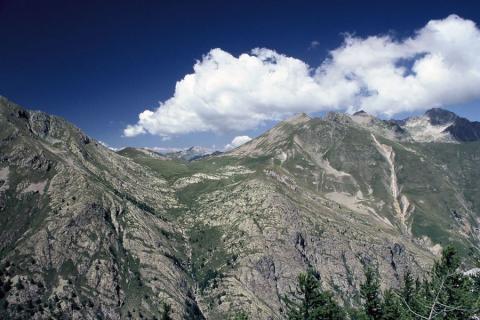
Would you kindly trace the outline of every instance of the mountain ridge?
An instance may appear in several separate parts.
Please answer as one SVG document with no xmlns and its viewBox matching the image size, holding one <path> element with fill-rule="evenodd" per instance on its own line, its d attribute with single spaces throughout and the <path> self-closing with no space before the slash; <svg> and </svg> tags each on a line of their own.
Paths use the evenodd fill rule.
<svg viewBox="0 0 480 320">
<path fill-rule="evenodd" d="M 376 266 L 385 285 L 399 285 L 407 268 L 420 277 L 444 245 L 454 243 L 465 256 L 471 246 L 478 248 L 480 239 L 480 194 L 478 190 L 480 142 L 456 143 L 421 143 L 411 139 L 393 123 L 360 115 L 330 114 L 322 119 L 301 115 L 280 123 L 257 138 L 229 152 L 191 161 L 164 158 L 148 152 L 113 152 L 62 119 L 10 106 L 6 99 L 0 101 L 0 236 L 0 268 L 3 272 L 2 281 L 12 281 L 13 287 L 2 300 L 9 303 L 0 313 L 4 317 L 22 316 L 33 310 L 35 317 L 107 318 L 112 319 L 160 316 L 165 303 L 171 305 L 174 319 L 223 319 L 240 310 L 257 319 L 285 318 L 282 296 L 289 292 L 299 273 L 313 267 L 322 278 L 323 286 L 332 291 L 345 306 L 358 303 L 360 281 L 366 264 Z M 40 307 L 28 308 L 31 297 L 40 301 Z"/>
</svg>

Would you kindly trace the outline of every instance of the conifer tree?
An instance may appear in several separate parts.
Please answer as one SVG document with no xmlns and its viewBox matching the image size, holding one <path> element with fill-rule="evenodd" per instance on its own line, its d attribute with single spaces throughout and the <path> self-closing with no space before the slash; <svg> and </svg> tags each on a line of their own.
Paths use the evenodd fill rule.
<svg viewBox="0 0 480 320">
<path fill-rule="evenodd" d="M 410 270 L 406 270 L 405 274 L 404 275 L 403 288 L 402 286 L 401 294 L 405 302 L 411 305 L 413 302 L 415 298 L 416 293 L 416 289 L 415 282 L 411 273 Z"/>
<path fill-rule="evenodd" d="M 295 293 L 290 297 L 286 296 L 284 300 L 287 308 L 287 317 L 291 320 L 341 320 L 345 319 L 345 315 L 342 309 L 337 304 L 334 299 L 332 294 L 321 290 L 320 282 L 316 273 L 311 268 L 305 273 L 300 274 L 298 278 L 298 284 Z"/>
<path fill-rule="evenodd" d="M 435 262 L 428 279 L 424 280 L 420 290 L 419 290 L 410 304 L 403 300 L 405 309 L 416 319 L 423 319 L 427 320 L 436 319 L 454 320 L 469 319 L 476 315 L 480 310 L 474 305 L 479 293 L 474 286 L 474 279 L 459 272 L 460 260 L 456 251 L 453 247 L 449 246 L 443 250 L 441 259 Z"/>
<path fill-rule="evenodd" d="M 365 312 L 369 319 L 376 320 L 380 320 L 382 317 L 382 303 L 380 295 L 380 287 L 378 274 L 376 270 L 369 266 L 365 270 L 365 275 L 366 279 L 364 283 L 361 284 L 361 288 L 360 292 L 363 300 L 363 307 Z"/>
<path fill-rule="evenodd" d="M 389 289 L 384 292 L 384 296 L 382 306 L 382 315 L 381 320 L 398 320 L 400 319 L 404 320 L 409 319 L 403 310 L 403 306 L 399 296 L 394 293 L 393 290 Z"/>
</svg>

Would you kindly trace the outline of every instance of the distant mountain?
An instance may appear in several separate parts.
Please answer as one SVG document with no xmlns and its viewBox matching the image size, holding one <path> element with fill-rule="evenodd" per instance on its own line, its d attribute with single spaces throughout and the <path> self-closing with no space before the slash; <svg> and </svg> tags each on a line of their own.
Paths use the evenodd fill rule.
<svg viewBox="0 0 480 320">
<path fill-rule="evenodd" d="M 348 305 L 356 305 L 365 265 L 376 266 L 385 284 L 398 285 L 407 269 L 420 276 L 446 244 L 455 244 L 466 257 L 470 249 L 480 247 L 480 141 L 474 140 L 477 124 L 442 110 L 434 109 L 422 116 L 399 121 L 385 121 L 362 112 L 353 115 L 330 113 L 321 119 L 301 114 L 280 123 L 260 136 L 229 152 L 202 157 L 194 161 L 138 148 L 125 148 L 116 154 L 61 118 L 22 108 L 2 98 L 0 103 L 0 277 L 4 290 L 0 300 L 0 318 L 65 318 L 88 319 L 160 318 L 165 303 L 172 305 L 173 319 L 225 319 L 241 309 L 253 319 L 282 319 L 286 317 L 282 297 L 291 290 L 300 272 L 313 267 L 322 278 L 322 284 Z"/>
<path fill-rule="evenodd" d="M 409 118 L 401 121 L 397 121 L 412 137 L 415 141 L 422 142 L 470 142 L 480 140 L 480 122 L 472 122 L 467 119 L 458 116 L 452 112 L 438 108 L 427 110 L 423 116 Z"/>
<path fill-rule="evenodd" d="M 218 155 L 223 152 L 213 150 L 209 148 L 197 146 L 193 146 L 191 147 L 176 151 L 170 151 L 162 152 L 158 151 L 154 148 L 140 148 L 128 147 L 117 151 L 118 154 L 124 155 L 132 157 L 146 157 L 161 158 L 164 160 L 178 160 L 191 161 L 199 159 L 213 155 Z"/>
<path fill-rule="evenodd" d="M 184 150 L 173 152 L 171 152 L 165 153 L 165 156 L 171 159 L 179 159 L 183 160 L 190 161 L 204 157 L 216 152 L 216 151 L 209 148 L 197 146 L 193 146 L 189 148 Z"/>
<path fill-rule="evenodd" d="M 116 152 L 121 155 L 132 157 L 141 157 L 156 158 L 164 160 L 165 160 L 169 159 L 166 157 L 161 153 L 160 153 L 148 148 L 142 148 L 126 147 L 116 151 Z"/>
</svg>

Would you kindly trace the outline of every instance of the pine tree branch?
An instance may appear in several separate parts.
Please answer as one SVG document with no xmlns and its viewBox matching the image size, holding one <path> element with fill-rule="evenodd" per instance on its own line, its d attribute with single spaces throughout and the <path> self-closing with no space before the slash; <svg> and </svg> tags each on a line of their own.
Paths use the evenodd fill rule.
<svg viewBox="0 0 480 320">
<path fill-rule="evenodd" d="M 430 320 L 433 319 L 434 315 L 434 313 L 438 300 L 444 284 L 445 280 L 448 276 L 447 276 L 443 278 L 439 288 L 437 292 L 431 308 L 430 311 L 429 317 L 426 319 Z"/>
<path fill-rule="evenodd" d="M 405 305 L 409 311 L 410 312 L 416 316 L 422 319 L 424 319 L 428 320 L 428 318 L 418 313 L 413 310 L 412 309 L 403 297 L 398 294 L 399 293 L 394 292 L 394 294 L 398 296 L 402 301 Z"/>
</svg>

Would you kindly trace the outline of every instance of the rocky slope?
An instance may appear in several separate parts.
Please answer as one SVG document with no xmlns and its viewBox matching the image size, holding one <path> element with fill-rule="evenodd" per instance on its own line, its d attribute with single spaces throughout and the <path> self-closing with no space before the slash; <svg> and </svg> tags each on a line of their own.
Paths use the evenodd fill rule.
<svg viewBox="0 0 480 320">
<path fill-rule="evenodd" d="M 27 317 L 42 318 L 58 317 L 80 319 L 96 318 L 121 319 L 130 314 L 137 319 L 141 314 L 146 317 L 159 316 L 164 302 L 173 305 L 179 317 L 187 312 L 198 313 L 188 270 L 179 261 L 186 253 L 184 236 L 168 219 L 168 212 L 178 207 L 174 190 L 157 174 L 107 149 L 62 119 L 39 112 L 25 110 L 2 98 L 0 102 L 0 170 L 2 178 L 0 194 L 0 251 L 2 263 L 2 283 L 12 285 L 2 300 L 1 318 Z"/>
<path fill-rule="evenodd" d="M 419 142 L 406 122 L 384 121 L 361 112 L 351 116 L 334 112 L 322 119 L 299 115 L 281 123 L 261 136 L 230 152 L 188 162 L 130 149 L 115 154 L 61 119 L 23 109 L 2 98 L 0 105 L 0 223 L 2 282 L 12 281 L 11 288 L 2 299 L 1 316 L 28 315 L 41 319 L 53 316 L 69 318 L 125 318 L 158 317 L 166 303 L 172 305 L 174 319 L 223 319 L 239 310 L 244 310 L 254 319 L 274 319 L 284 317 L 281 297 L 294 287 L 297 274 L 312 266 L 319 272 L 324 287 L 333 290 L 341 303 L 356 304 L 365 264 L 377 266 L 384 283 L 398 284 L 407 268 L 421 275 L 444 244 L 453 243 L 466 253 L 472 247 L 479 247 L 480 201 L 479 176 L 480 142 L 463 142 L 458 136 L 435 143 Z M 440 120 L 427 114 L 431 125 L 469 126 L 456 118 Z"/>
</svg>

